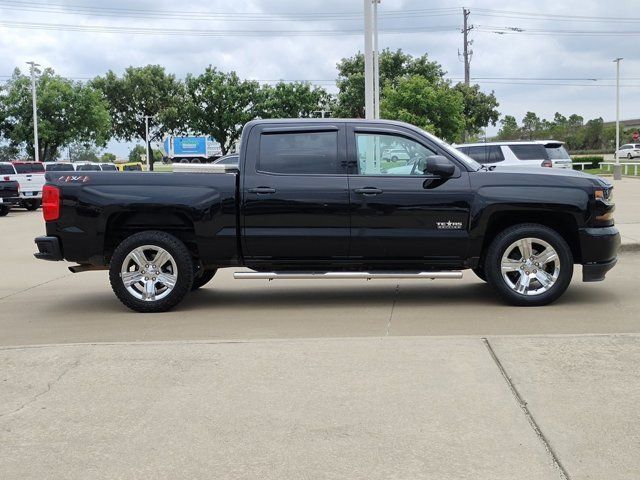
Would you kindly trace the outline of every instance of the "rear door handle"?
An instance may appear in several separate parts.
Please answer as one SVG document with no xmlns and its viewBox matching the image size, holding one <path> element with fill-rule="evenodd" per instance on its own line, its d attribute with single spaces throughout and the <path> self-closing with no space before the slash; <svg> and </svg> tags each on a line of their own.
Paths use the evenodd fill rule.
<svg viewBox="0 0 640 480">
<path fill-rule="evenodd" d="M 276 189 L 275 188 L 267 187 L 256 187 L 252 188 L 249 188 L 248 191 L 249 193 L 262 194 L 271 194 L 276 193 Z"/>
<path fill-rule="evenodd" d="M 358 188 L 354 189 L 354 192 L 359 194 L 366 195 L 377 195 L 383 193 L 383 190 L 379 188 L 373 187 L 365 187 L 363 188 Z"/>
</svg>

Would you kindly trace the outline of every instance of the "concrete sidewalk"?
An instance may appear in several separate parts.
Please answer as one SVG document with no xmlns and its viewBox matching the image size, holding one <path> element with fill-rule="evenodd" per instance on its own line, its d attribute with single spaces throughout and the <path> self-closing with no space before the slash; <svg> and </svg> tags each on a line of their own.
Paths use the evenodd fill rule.
<svg viewBox="0 0 640 480">
<path fill-rule="evenodd" d="M 558 336 L 554 337 L 436 338 L 424 337 L 198 343 L 108 344 L 0 348 L 0 476 L 3 480 L 55 478 L 78 479 L 146 478 L 339 479 L 562 479 L 605 478 L 611 480 L 636 478 L 640 467 L 640 426 L 638 419 L 640 336 Z"/>
</svg>

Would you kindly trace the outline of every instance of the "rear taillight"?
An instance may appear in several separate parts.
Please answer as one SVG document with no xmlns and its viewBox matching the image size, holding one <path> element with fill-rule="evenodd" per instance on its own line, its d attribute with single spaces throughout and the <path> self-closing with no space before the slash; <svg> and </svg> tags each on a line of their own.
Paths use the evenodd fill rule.
<svg viewBox="0 0 640 480">
<path fill-rule="evenodd" d="M 60 209 L 61 197 L 59 188 L 50 185 L 46 185 L 43 187 L 42 198 L 42 206 L 43 216 L 45 221 L 54 221 L 59 219 L 60 213 Z"/>
<path fill-rule="evenodd" d="M 544 160 L 541 164 L 542 167 L 546 167 L 551 168 L 553 165 L 551 160 Z"/>
<path fill-rule="evenodd" d="M 6 181 L 10 181 L 10 177 L 8 176 L 4 176 L 3 180 Z"/>
</svg>

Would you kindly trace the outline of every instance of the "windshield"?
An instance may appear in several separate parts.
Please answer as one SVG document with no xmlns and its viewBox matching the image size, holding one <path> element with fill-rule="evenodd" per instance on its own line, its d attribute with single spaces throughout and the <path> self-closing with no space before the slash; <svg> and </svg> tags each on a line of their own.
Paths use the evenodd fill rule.
<svg viewBox="0 0 640 480">
<path fill-rule="evenodd" d="M 564 146 L 560 145 L 561 146 L 552 146 L 554 147 L 547 146 L 545 147 L 548 155 L 550 159 L 570 159 L 570 157 Z"/>
</svg>

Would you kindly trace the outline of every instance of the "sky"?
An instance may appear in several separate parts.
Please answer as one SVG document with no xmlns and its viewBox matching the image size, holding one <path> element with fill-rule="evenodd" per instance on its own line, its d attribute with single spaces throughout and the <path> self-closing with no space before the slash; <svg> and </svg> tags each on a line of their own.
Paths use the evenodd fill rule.
<svg viewBox="0 0 640 480">
<path fill-rule="evenodd" d="M 241 77 L 268 82 L 279 80 L 308 80 L 335 92 L 336 65 L 341 59 L 364 49 L 362 0 L 206 0 L 133 0 L 102 1 L 94 0 L 0 0 L 0 83 L 17 67 L 26 70 L 25 62 L 32 60 L 65 76 L 85 80 L 112 70 L 120 74 L 126 67 L 159 64 L 179 77 L 202 71 L 208 65 L 237 72 Z M 550 119 L 557 111 L 567 116 L 575 112 L 587 119 L 601 117 L 606 121 L 615 120 L 615 57 L 621 57 L 621 119 L 640 117 L 640 64 L 637 52 L 640 38 L 640 1 L 552 0 L 464 0 L 470 14 L 472 46 L 471 77 L 485 91 L 495 91 L 502 115 L 513 115 L 520 121 L 528 110 Z M 462 4 L 444 0 L 381 0 L 379 7 L 379 48 L 401 49 L 413 55 L 426 54 L 441 65 L 453 82 L 461 81 L 465 71 L 458 52 L 462 50 Z M 125 157 L 132 144 L 111 141 L 107 150 Z M 488 127 L 487 135 L 495 134 L 499 127 Z"/>
</svg>

